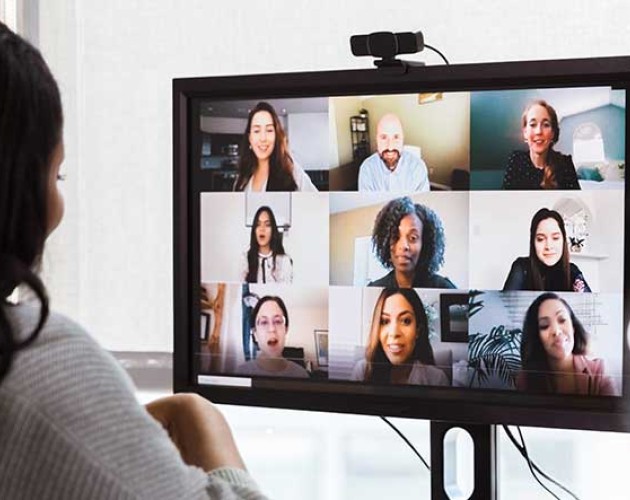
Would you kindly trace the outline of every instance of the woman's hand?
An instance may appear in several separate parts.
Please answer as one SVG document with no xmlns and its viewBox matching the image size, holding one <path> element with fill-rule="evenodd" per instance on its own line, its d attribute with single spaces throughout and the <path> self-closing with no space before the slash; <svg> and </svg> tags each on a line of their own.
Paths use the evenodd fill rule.
<svg viewBox="0 0 630 500">
<path fill-rule="evenodd" d="M 225 419 L 218 409 L 210 402 L 196 394 L 183 393 L 159 399 L 146 405 L 147 410 L 165 429 L 186 463 L 208 471 L 221 467 L 246 468 L 236 446 L 230 429 Z"/>
</svg>

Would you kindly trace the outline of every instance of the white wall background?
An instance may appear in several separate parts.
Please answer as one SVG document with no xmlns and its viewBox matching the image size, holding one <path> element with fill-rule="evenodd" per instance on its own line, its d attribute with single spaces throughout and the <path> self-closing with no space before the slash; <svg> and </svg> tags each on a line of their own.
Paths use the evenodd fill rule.
<svg viewBox="0 0 630 500">
<path fill-rule="evenodd" d="M 624 228 L 623 191 L 612 190 L 608 191 L 544 192 L 536 193 L 495 191 L 494 192 L 470 192 L 470 288 L 501 291 L 515 258 L 529 255 L 529 230 L 532 218 L 539 209 L 545 207 L 551 209 L 561 200 L 567 198 L 577 200 L 587 207 L 591 214 L 588 241 L 583 254 L 571 254 L 571 261 L 579 267 L 592 290 L 596 291 L 621 293 L 623 289 L 623 242 Z"/>
<path fill-rule="evenodd" d="M 354 58 L 348 49 L 350 35 L 388 29 L 395 31 L 422 29 L 427 43 L 437 46 L 453 63 L 619 55 L 629 52 L 630 28 L 625 21 L 629 8 L 625 2 L 558 1 L 545 6 L 544 15 L 520 1 L 371 2 L 326 0 L 315 3 L 302 0 L 257 4 L 234 2 L 128 0 L 61 0 L 40 3 L 39 42 L 62 88 L 66 117 L 67 215 L 63 225 L 51 241 L 45 264 L 54 307 L 80 320 L 106 347 L 122 350 L 172 350 L 172 152 L 171 79 L 177 77 L 370 67 L 371 60 Z M 440 57 L 428 51 L 410 58 L 439 65 Z"/>
<path fill-rule="evenodd" d="M 630 4 L 625 0 L 559 0 L 534 7 L 521 0 L 368 1 L 364 0 L 280 0 L 270 3 L 151 0 L 60 0 L 40 2 L 38 42 L 61 86 L 65 112 L 67 213 L 63 224 L 51 240 L 44 264 L 53 306 L 81 321 L 108 349 L 172 350 L 172 216 L 171 81 L 172 77 L 371 67 L 371 60 L 354 58 L 349 52 L 349 35 L 383 30 L 404 31 L 423 29 L 426 42 L 439 48 L 455 63 L 627 55 L 630 51 Z M 254 476 L 275 498 L 294 498 L 297 484 L 300 497 L 333 500 L 358 496 L 382 498 L 378 486 L 386 485 L 391 497 L 429 497 L 428 477 L 394 435 L 375 418 L 287 412 L 258 409 L 225 408 Z M 627 499 L 626 462 L 613 459 L 628 453 L 630 438 L 617 433 L 592 433 L 534 429 L 527 432 L 529 446 L 542 467 L 572 486 L 582 499 Z M 509 500 L 533 500 L 549 496 L 534 485 L 525 466 L 507 443 L 501 443 L 501 489 Z M 400 420 L 402 430 L 427 453 L 428 424 Z M 439 56 L 427 51 L 409 58 L 440 65 Z M 292 453 L 280 455 L 287 441 Z M 388 456 L 389 467 L 383 468 L 382 456 Z"/>
<path fill-rule="evenodd" d="M 203 281 L 223 281 L 242 282 L 241 275 L 243 254 L 249 249 L 251 227 L 245 227 L 245 199 L 241 193 L 214 193 L 201 195 L 201 277 Z M 328 193 L 294 193 L 289 195 L 291 202 L 291 227 L 284 235 L 283 242 L 285 250 L 293 260 L 293 284 L 298 285 L 328 285 L 329 261 L 329 238 L 327 228 L 322 226 L 322 221 L 328 222 Z M 255 194 L 252 198 L 252 213 L 261 205 L 267 204 L 262 197 Z M 267 197 L 286 197 L 286 194 L 266 193 Z"/>
</svg>

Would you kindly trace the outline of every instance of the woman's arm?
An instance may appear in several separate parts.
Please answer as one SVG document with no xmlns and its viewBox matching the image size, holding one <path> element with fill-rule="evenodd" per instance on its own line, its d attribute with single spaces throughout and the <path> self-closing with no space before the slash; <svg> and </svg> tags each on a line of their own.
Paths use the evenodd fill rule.
<svg viewBox="0 0 630 500">
<path fill-rule="evenodd" d="M 299 164 L 294 161 L 293 168 L 293 175 L 295 182 L 297 186 L 297 191 L 310 192 L 318 192 L 318 189 L 317 189 L 308 175 L 305 171 Z"/>
<path fill-rule="evenodd" d="M 111 355 L 99 347 L 87 333 L 70 321 L 57 315 L 51 315 L 38 340 L 23 352 L 21 360 L 15 363 L 10 378 L 3 381 L 1 402 L 13 397 L 12 407 L 19 408 L 22 421 L 28 416 L 29 435 L 12 433 L 20 438 L 19 445 L 25 465 L 37 476 L 37 484 L 53 487 L 64 485 L 64 499 L 79 499 L 106 496 L 113 498 L 214 498 L 215 491 L 223 491 L 235 498 L 262 497 L 244 468 L 224 419 L 210 404 L 195 396 L 178 397 L 169 403 L 171 409 L 162 413 L 172 438 L 137 401 L 129 378 Z M 53 472 L 49 470 L 52 456 L 57 464 Z M 7 418 L 7 413 L 0 412 L 0 424 Z M 13 427 L 0 425 L 1 437 L 3 427 L 9 430 Z"/>
<path fill-rule="evenodd" d="M 350 378 L 350 380 L 355 381 L 365 381 L 365 373 L 367 365 L 366 360 L 362 359 L 357 362 L 353 368 Z"/>
<path fill-rule="evenodd" d="M 276 257 L 278 257 L 276 264 L 279 267 L 275 270 L 277 271 L 276 282 L 283 283 L 289 283 L 289 284 L 293 282 L 293 263 L 292 258 L 287 254 L 282 255 Z"/>
<path fill-rule="evenodd" d="M 239 453 L 226 420 L 216 407 L 203 398 L 195 394 L 178 394 L 162 398 L 148 404 L 146 408 L 150 415 L 161 424 L 179 451 L 182 458 L 188 465 L 199 467 L 207 472 L 222 467 L 232 467 L 245 470 L 245 465 Z"/>
<path fill-rule="evenodd" d="M 586 292 L 590 293 L 591 289 L 585 279 L 583 274 L 577 265 L 570 263 L 570 272 L 572 291 L 577 292 Z"/>
</svg>

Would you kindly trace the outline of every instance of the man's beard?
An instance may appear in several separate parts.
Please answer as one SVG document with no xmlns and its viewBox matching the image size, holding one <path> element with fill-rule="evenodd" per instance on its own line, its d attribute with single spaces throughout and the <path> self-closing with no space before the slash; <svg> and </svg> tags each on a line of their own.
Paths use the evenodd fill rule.
<svg viewBox="0 0 630 500">
<path fill-rule="evenodd" d="M 400 152 L 396 150 L 383 150 L 379 156 L 389 169 L 390 171 L 394 171 L 400 159 Z"/>
</svg>

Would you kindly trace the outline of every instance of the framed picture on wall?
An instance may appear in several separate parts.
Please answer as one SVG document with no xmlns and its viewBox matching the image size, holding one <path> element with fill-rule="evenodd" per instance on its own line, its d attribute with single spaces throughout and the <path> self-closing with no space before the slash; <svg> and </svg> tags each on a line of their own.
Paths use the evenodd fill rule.
<svg viewBox="0 0 630 500">
<path fill-rule="evenodd" d="M 328 330 L 314 330 L 316 352 L 318 365 L 321 367 L 328 367 Z"/>
<path fill-rule="evenodd" d="M 441 342 L 457 342 L 466 343 L 468 340 L 468 306 L 469 294 L 465 293 L 445 293 L 440 295 L 440 308 Z"/>
</svg>

